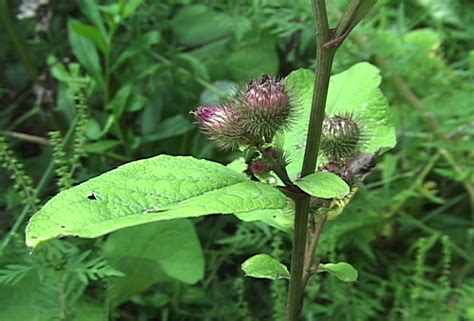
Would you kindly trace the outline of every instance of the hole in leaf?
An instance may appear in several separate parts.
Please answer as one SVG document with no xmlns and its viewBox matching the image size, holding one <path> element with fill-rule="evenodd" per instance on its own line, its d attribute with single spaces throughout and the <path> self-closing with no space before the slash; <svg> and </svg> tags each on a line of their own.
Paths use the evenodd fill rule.
<svg viewBox="0 0 474 321">
<path fill-rule="evenodd" d="M 88 196 L 87 197 L 88 200 L 98 200 L 98 198 L 96 194 L 94 193 L 93 193 Z"/>
<path fill-rule="evenodd" d="M 59 226 L 62 228 L 66 228 L 66 226 L 64 225 Z"/>
</svg>

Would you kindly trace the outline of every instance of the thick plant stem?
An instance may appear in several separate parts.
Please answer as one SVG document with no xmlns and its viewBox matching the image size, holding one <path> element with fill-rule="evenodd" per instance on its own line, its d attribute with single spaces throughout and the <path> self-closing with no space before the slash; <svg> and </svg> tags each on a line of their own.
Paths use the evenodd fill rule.
<svg viewBox="0 0 474 321">
<path fill-rule="evenodd" d="M 309 205 L 310 197 L 303 197 L 295 201 L 295 211 L 294 234 L 292 254 L 290 279 L 287 303 L 287 317 L 288 321 L 294 321 L 298 320 L 302 308 L 304 288 L 303 281 L 303 274 L 306 245 L 307 228 L 308 224 Z"/>
<path fill-rule="evenodd" d="M 324 0 L 313 0 L 313 9 L 316 22 L 317 46 L 317 67 L 309 125 L 304 160 L 301 175 L 303 177 L 314 172 L 316 165 L 320 142 L 322 126 L 332 64 L 335 52 L 335 48 L 325 48 L 324 44 L 330 40 L 330 35 L 326 8 Z M 305 196 L 296 200 L 294 230 L 294 236 L 292 253 L 291 270 L 287 306 L 288 321 L 294 321 L 298 320 L 301 312 L 305 285 L 303 278 L 304 262 L 305 256 L 310 196 Z"/>
<path fill-rule="evenodd" d="M 313 12 L 315 20 L 317 49 L 316 64 L 316 73 L 311 110 L 301 177 L 307 176 L 315 171 L 317 163 L 321 139 L 322 126 L 325 114 L 325 109 L 333 60 L 336 50 L 348 36 L 350 32 L 363 18 L 374 5 L 377 0 L 352 0 L 344 14 L 338 28 L 333 30 L 329 29 L 325 0 L 313 0 Z M 310 276 L 304 276 L 304 267 L 306 248 L 306 239 L 308 231 L 308 220 L 310 199 L 310 195 L 303 195 L 295 199 L 294 243 L 292 253 L 290 280 L 287 305 L 288 321 L 298 321 L 302 307 L 305 286 Z M 311 252 L 315 252 L 321 231 L 312 237 L 317 237 Z M 325 222 L 321 222 L 320 230 Z"/>
<path fill-rule="evenodd" d="M 303 177 L 312 173 L 315 171 L 320 144 L 322 125 L 323 121 L 331 71 L 333 60 L 337 48 L 327 48 L 323 45 L 330 41 L 330 33 L 328 25 L 327 15 L 325 5 L 325 1 L 317 0 L 313 2 L 313 9 L 316 22 L 317 48 L 316 65 L 316 73 L 310 117 L 303 165 L 301 175 Z"/>
</svg>

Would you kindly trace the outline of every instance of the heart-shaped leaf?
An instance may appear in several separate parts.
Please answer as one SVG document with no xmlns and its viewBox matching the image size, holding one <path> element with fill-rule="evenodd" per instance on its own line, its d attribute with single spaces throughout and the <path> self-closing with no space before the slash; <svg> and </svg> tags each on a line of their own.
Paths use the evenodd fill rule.
<svg viewBox="0 0 474 321">
<path fill-rule="evenodd" d="M 359 152 L 373 153 L 382 148 L 393 148 L 396 142 L 395 130 L 387 101 L 378 87 L 381 81 L 380 70 L 368 63 L 359 63 L 347 70 L 331 77 L 329 87 L 325 113 L 329 116 L 340 115 L 351 115 L 359 127 L 365 142 Z M 305 148 L 313 93 L 314 77 L 313 71 L 301 69 L 291 73 L 285 81 L 288 87 L 292 89 L 297 100 L 299 113 L 297 119 L 291 129 L 280 139 L 284 141 L 284 149 L 291 161 L 287 168 L 291 178 L 297 178 L 301 170 Z M 318 165 L 326 164 L 325 158 L 320 156 L 318 160 Z"/>
</svg>

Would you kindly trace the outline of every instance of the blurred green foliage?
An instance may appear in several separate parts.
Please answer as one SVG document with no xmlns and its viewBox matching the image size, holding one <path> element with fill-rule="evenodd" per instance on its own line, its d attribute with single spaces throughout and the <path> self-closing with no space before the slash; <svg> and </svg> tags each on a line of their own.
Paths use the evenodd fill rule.
<svg viewBox="0 0 474 321">
<path fill-rule="evenodd" d="M 290 237 L 261 223 L 242 223 L 230 216 L 171 222 L 137 231 L 124 230 L 96 240 L 65 239 L 48 244 L 31 254 L 24 244 L 23 228 L 34 208 L 61 189 L 133 160 L 159 154 L 188 155 L 229 163 L 236 155 L 219 152 L 197 132 L 188 113 L 201 103 L 216 102 L 245 80 L 265 72 L 283 76 L 300 67 L 314 68 L 314 30 L 310 0 L 193 1 L 189 0 L 46 1 L 34 11 L 21 10 L 22 1 L 0 0 L 0 130 L 3 137 L 0 141 L 0 250 L 0 320 L 281 320 L 285 281 L 247 281 L 240 270 L 240 262 L 263 251 L 288 264 Z M 474 320 L 474 151 L 474 6 L 471 0 L 382 0 L 337 53 L 334 74 L 360 61 L 370 61 L 383 70 L 383 90 L 398 121 L 398 147 L 382 157 L 368 181 L 338 220 L 328 223 L 319 251 L 323 261 L 349 261 L 360 272 L 357 283 L 343 283 L 322 274 L 310 282 L 305 309 L 305 320 L 365 321 L 370 320 Z M 327 1 L 330 18 L 335 22 L 347 0 Z M 162 247 L 171 239 L 181 240 L 180 248 Z M 159 239 L 165 228 L 167 240 Z M 176 254 L 184 258 L 169 261 Z"/>
</svg>

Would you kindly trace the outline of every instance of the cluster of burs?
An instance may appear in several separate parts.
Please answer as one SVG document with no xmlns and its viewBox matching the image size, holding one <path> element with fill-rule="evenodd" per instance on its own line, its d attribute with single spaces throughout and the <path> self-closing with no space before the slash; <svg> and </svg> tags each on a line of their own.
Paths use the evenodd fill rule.
<svg viewBox="0 0 474 321">
<path fill-rule="evenodd" d="M 232 150 L 253 148 L 258 153 L 249 163 L 249 169 L 253 174 L 261 175 L 273 169 L 272 162 L 269 158 L 285 167 L 288 161 L 285 152 L 271 145 L 276 133 L 290 129 L 296 118 L 300 116 L 298 112 L 299 101 L 297 95 L 282 80 L 272 76 L 264 75 L 258 79 L 250 81 L 243 89 L 225 102 L 218 105 L 199 106 L 193 113 L 196 123 L 207 137 L 222 149 Z M 356 177 L 364 174 L 373 165 L 375 156 L 371 154 L 359 153 L 369 137 L 351 114 L 326 116 L 323 122 L 320 148 L 325 161 L 320 170 L 334 172 L 351 185 Z"/>
<path fill-rule="evenodd" d="M 296 114 L 295 105 L 283 82 L 271 76 L 266 75 L 250 82 L 233 97 L 226 102 L 216 106 L 201 106 L 193 113 L 196 118 L 196 122 L 203 132 L 222 149 L 232 149 L 252 147 L 259 149 L 271 143 L 276 133 L 282 130 L 288 129 Z"/>
</svg>

